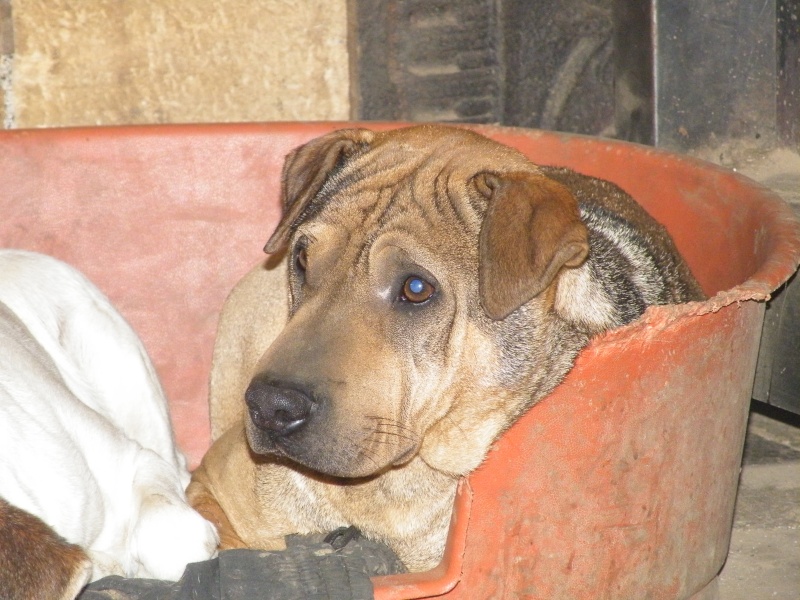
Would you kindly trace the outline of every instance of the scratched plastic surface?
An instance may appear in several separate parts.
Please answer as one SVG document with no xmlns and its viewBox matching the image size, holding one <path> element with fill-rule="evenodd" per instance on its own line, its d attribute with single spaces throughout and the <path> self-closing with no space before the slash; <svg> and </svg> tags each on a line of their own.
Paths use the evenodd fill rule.
<svg viewBox="0 0 800 600">
<path fill-rule="evenodd" d="M 800 233 L 790 209 L 772 193 L 735 173 L 645 147 L 591 138 L 485 126 L 479 130 L 526 153 L 534 162 L 566 166 L 617 182 L 667 226 L 709 296 L 708 302 L 650 309 L 640 321 L 598 339 L 583 352 L 563 384 L 524 416 L 492 449 L 486 462 L 461 485 L 444 562 L 432 572 L 375 579 L 376 598 L 714 598 L 716 577 L 728 550 L 738 474 L 765 299 L 795 271 L 800 255 Z M 153 358 L 169 398 L 177 440 L 195 466 L 209 445 L 207 381 L 217 316 L 227 291 L 262 256 L 261 249 L 278 219 L 279 175 L 284 155 L 294 147 L 343 123 L 289 124 L 261 124 L 0 131 L 0 244 L 50 253 L 79 267 L 102 288 L 137 330 Z"/>
</svg>

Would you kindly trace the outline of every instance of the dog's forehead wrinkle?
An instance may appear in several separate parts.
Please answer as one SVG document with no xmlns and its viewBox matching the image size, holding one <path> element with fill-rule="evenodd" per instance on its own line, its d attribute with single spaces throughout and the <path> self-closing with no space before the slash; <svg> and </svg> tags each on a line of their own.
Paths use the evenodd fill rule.
<svg viewBox="0 0 800 600">
<path fill-rule="evenodd" d="M 358 163 L 357 156 L 348 163 L 341 165 L 328 176 L 323 185 L 312 202 L 325 203 L 330 199 L 335 197 L 348 187 L 364 180 L 362 170 L 355 166 Z"/>
<path fill-rule="evenodd" d="M 484 195 L 478 192 L 474 185 L 459 178 L 449 177 L 448 182 L 448 196 L 454 213 L 460 222 L 468 232 L 475 234 L 479 231 L 488 208 L 488 201 Z"/>
<path fill-rule="evenodd" d="M 344 232 L 352 231 L 362 237 L 369 236 L 372 231 L 386 219 L 386 214 L 390 212 L 397 199 L 396 186 L 392 185 L 384 185 L 359 191 L 349 190 L 340 193 L 325 204 L 323 209 L 315 216 L 317 222 L 330 226 Z"/>
<path fill-rule="evenodd" d="M 387 251 L 393 251 L 401 262 L 412 268 L 415 264 L 432 273 L 434 277 L 446 276 L 447 270 L 458 269 L 462 275 L 471 271 L 477 272 L 476 253 L 469 236 L 457 231 L 444 231 L 435 223 L 423 223 L 419 218 L 419 213 L 397 210 L 392 218 L 380 219 L 367 225 L 361 220 L 356 232 L 344 221 L 328 221 L 327 226 L 337 235 L 346 239 L 336 248 L 338 264 L 347 260 L 347 277 L 372 277 L 381 274 L 375 270 L 378 263 L 384 267 L 388 263 L 380 257 Z M 327 272 L 328 277 L 333 276 L 335 269 Z M 420 231 L 427 232 L 420 237 Z M 388 264 L 398 264 L 393 261 Z M 330 242 L 326 246 L 332 247 Z"/>
<path fill-rule="evenodd" d="M 379 134 L 375 144 L 364 156 L 395 158 L 400 156 L 406 159 L 413 158 L 418 167 L 429 161 L 439 163 L 452 163 L 462 165 L 469 169 L 480 168 L 488 162 L 492 164 L 509 164 L 528 163 L 527 159 L 517 150 L 465 128 L 437 125 L 424 125 Z"/>
<path fill-rule="evenodd" d="M 459 252 L 470 249 L 479 232 L 482 213 L 485 209 L 477 192 L 471 194 L 466 181 L 461 181 L 446 169 L 428 177 L 414 172 L 399 181 L 377 185 L 373 182 L 368 185 L 348 177 L 348 185 L 337 190 L 335 196 L 321 203 L 319 211 L 312 216 L 314 220 L 344 231 L 358 230 L 358 236 L 354 242 L 359 244 L 356 261 L 364 261 L 371 247 L 382 234 L 404 227 L 418 235 L 421 229 L 430 231 L 428 238 L 435 240 L 442 237 Z"/>
<path fill-rule="evenodd" d="M 454 174 L 452 170 L 440 168 L 432 178 L 424 173 L 416 174 L 414 178 L 409 184 L 411 192 L 411 200 L 433 230 L 442 228 L 451 229 L 459 228 L 462 234 L 469 236 L 477 235 L 480 225 L 480 217 L 473 204 L 474 200 L 470 195 L 467 182 L 463 176 Z"/>
</svg>

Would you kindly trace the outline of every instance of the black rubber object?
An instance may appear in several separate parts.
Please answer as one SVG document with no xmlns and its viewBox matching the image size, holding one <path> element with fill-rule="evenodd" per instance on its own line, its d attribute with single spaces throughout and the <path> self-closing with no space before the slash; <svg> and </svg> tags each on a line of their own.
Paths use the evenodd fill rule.
<svg viewBox="0 0 800 600">
<path fill-rule="evenodd" d="M 181 580 L 173 583 L 146 579 L 127 579 L 117 576 L 107 577 L 89 585 L 80 596 L 79 600 L 362 600 L 373 599 L 373 591 L 370 576 L 405 572 L 402 563 L 386 545 L 368 540 L 346 529 L 346 544 L 338 549 L 324 540 L 325 534 L 306 536 L 288 536 L 286 551 L 233 550 L 223 551 L 216 559 L 188 565 Z M 340 545 L 343 531 L 330 540 Z"/>
</svg>

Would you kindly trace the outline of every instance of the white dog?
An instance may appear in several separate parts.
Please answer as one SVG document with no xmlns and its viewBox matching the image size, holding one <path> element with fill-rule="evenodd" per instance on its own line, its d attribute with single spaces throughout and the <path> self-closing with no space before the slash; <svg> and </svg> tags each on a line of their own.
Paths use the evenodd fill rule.
<svg viewBox="0 0 800 600">
<path fill-rule="evenodd" d="M 187 505 L 184 491 L 189 479 L 185 460 L 175 447 L 165 399 L 149 358 L 136 335 L 106 299 L 83 275 L 53 258 L 24 251 L 0 250 L 0 537 L 0 596 L 32 598 L 73 598 L 86 582 L 110 575 L 178 580 L 187 563 L 212 558 L 219 540 L 213 527 Z M 66 563 L 67 583 L 59 584 L 55 568 Z"/>
</svg>

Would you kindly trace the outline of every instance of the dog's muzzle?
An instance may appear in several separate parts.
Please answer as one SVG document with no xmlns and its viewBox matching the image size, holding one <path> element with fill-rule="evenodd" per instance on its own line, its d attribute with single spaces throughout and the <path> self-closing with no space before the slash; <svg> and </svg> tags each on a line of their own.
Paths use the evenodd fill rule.
<svg viewBox="0 0 800 600">
<path fill-rule="evenodd" d="M 280 437 L 287 436 L 300 430 L 307 424 L 317 405 L 307 392 L 272 381 L 267 377 L 261 376 L 253 379 L 246 391 L 245 398 L 251 421 L 257 428 L 267 433 L 272 437 Z"/>
</svg>

